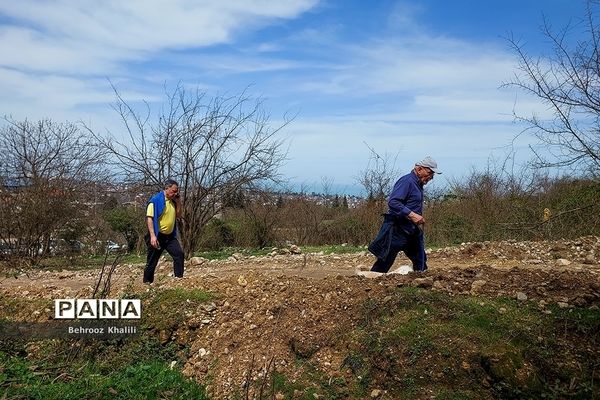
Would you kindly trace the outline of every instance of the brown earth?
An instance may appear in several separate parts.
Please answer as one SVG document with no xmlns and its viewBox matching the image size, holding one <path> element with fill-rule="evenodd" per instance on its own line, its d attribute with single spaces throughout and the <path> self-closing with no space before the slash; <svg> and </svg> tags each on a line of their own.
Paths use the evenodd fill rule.
<svg viewBox="0 0 600 400">
<path fill-rule="evenodd" d="M 183 367 L 184 373 L 208 385 L 208 390 L 217 398 L 243 390 L 245 382 L 257 382 L 269 372 L 275 370 L 283 372 L 292 380 L 302 373 L 295 362 L 298 358 L 308 361 L 320 371 L 333 379 L 344 375 L 344 352 L 336 347 L 337 339 L 358 325 L 367 300 L 372 300 L 376 306 L 385 307 L 389 293 L 399 286 L 416 286 L 453 295 L 475 295 L 485 298 L 506 296 L 533 303 L 543 310 L 551 303 L 564 307 L 600 307 L 600 237 L 585 237 L 577 240 L 544 242 L 518 242 L 514 241 L 469 243 L 428 252 L 429 270 L 425 273 L 391 274 L 373 279 L 355 275 L 357 270 L 367 269 L 375 259 L 368 253 L 322 255 L 318 254 L 291 254 L 288 249 L 276 249 L 271 256 L 255 257 L 236 255 L 225 261 L 193 260 L 200 265 L 187 265 L 185 279 L 170 278 L 171 265 L 163 260 L 157 271 L 155 283 L 149 287 L 141 283 L 143 265 L 118 265 L 112 281 L 111 298 L 123 293 L 151 293 L 170 288 L 199 288 L 215 294 L 215 299 L 208 303 L 179 310 L 186 315 L 184 324 L 173 329 L 156 332 L 164 343 L 171 341 L 189 346 L 189 355 Z M 60 272 L 42 271 L 3 279 L 0 283 L 0 290 L 4 296 L 32 299 L 52 299 L 90 296 L 99 271 L 70 271 L 66 269 Z M 52 310 L 44 308 L 17 317 L 26 320 L 46 320 L 52 318 Z M 395 266 L 408 263 L 406 259 L 399 257 Z"/>
</svg>

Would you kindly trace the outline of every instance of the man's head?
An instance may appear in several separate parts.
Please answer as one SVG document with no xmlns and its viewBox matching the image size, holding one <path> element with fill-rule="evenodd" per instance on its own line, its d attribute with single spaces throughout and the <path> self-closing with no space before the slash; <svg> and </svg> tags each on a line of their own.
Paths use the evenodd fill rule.
<svg viewBox="0 0 600 400">
<path fill-rule="evenodd" d="M 166 198 L 170 200 L 174 198 L 178 195 L 179 191 L 178 183 L 172 179 L 168 179 L 165 181 L 163 186 Z"/>
<path fill-rule="evenodd" d="M 432 157 L 428 156 L 421 161 L 416 163 L 414 170 L 419 179 L 425 186 L 428 182 L 432 180 L 435 174 L 441 174 L 437 167 L 437 163 Z"/>
</svg>

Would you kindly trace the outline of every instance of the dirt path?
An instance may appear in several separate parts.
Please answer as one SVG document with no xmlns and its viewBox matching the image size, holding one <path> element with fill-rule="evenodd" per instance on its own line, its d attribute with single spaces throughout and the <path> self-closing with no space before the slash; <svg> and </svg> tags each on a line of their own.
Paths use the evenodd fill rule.
<svg viewBox="0 0 600 400">
<path fill-rule="evenodd" d="M 558 276 L 565 272 L 589 274 L 592 279 L 600 274 L 600 265 L 597 260 L 600 256 L 600 237 L 587 237 L 575 241 L 535 242 L 470 243 L 428 252 L 429 274 L 453 274 L 453 271 L 491 269 L 516 273 L 520 270 L 538 271 Z M 224 279 L 250 273 L 258 273 L 271 276 L 322 279 L 328 277 L 346 277 L 355 276 L 357 270 L 368 270 L 375 258 L 367 252 L 362 253 L 325 255 L 312 253 L 306 254 L 287 254 L 260 257 L 236 255 L 227 260 L 217 261 L 200 260 L 198 265 L 186 265 L 185 279 L 180 283 L 185 287 L 199 279 Z M 33 271 L 13 277 L 0 279 L 0 288 L 4 293 L 25 296 L 38 296 L 46 298 L 55 298 L 59 295 L 66 297 L 89 295 L 101 270 L 71 271 L 67 264 L 62 271 Z M 134 291 L 146 290 L 141 281 L 143 264 L 126 264 L 118 266 L 112 281 L 113 295 L 117 296 L 125 290 Z M 170 277 L 171 264 L 163 259 L 157 269 L 155 287 L 166 287 L 176 284 Z M 399 256 L 393 269 L 411 263 L 405 257 Z M 527 280 L 521 283 L 527 287 Z"/>
</svg>

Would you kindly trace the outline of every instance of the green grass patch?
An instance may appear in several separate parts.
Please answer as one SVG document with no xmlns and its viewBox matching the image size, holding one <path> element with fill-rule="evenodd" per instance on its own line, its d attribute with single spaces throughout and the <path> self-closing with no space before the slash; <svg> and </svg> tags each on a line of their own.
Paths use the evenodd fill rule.
<svg viewBox="0 0 600 400">
<path fill-rule="evenodd" d="M 79 254 L 68 256 L 54 256 L 41 259 L 33 269 L 42 269 L 52 271 L 67 269 L 68 270 L 83 270 L 97 268 L 106 265 L 112 265 L 115 260 L 120 264 L 137 264 L 146 262 L 146 253 L 139 254 L 133 253 L 110 253 L 108 254 L 103 254 L 91 255 Z M 165 253 L 166 257 L 169 255 Z"/>
<path fill-rule="evenodd" d="M 67 367 L 63 370 L 35 365 L 18 357 L 10 356 L 5 353 L 0 352 L 0 363 L 3 367 L 0 373 L 0 388 L 5 398 L 18 399 L 62 400 L 97 399 L 194 399 L 207 399 L 204 387 L 183 376 L 180 371 L 170 369 L 166 363 L 158 361 L 153 361 L 146 363 L 137 363 L 127 366 L 119 366 L 108 371 L 101 369 L 94 363 L 85 364 L 75 370 Z"/>
<path fill-rule="evenodd" d="M 236 253 L 237 253 L 247 256 L 264 256 L 270 254 L 274 248 L 283 249 L 288 247 L 284 246 L 280 247 L 253 248 L 253 249 L 233 247 L 229 247 L 218 250 L 197 252 L 193 254 L 210 260 L 214 259 L 219 260 L 224 260 Z M 363 246 L 324 245 L 326 246 L 300 246 L 302 253 L 313 253 L 334 254 L 338 254 L 355 253 L 365 251 Z"/>
<path fill-rule="evenodd" d="M 571 332 L 586 335 L 589 339 L 593 339 L 597 343 L 600 339 L 600 323 L 599 312 L 598 310 L 577 308 L 569 309 L 560 308 L 554 305 L 549 308 L 552 312 L 551 316 L 553 316 L 554 324 L 562 324 L 565 332 Z"/>
<path fill-rule="evenodd" d="M 348 245 L 344 246 L 342 245 L 326 245 L 324 246 L 311 246 L 301 247 L 303 253 L 322 253 L 327 255 L 332 254 L 351 254 L 365 251 L 366 250 L 364 246 L 358 246 Z"/>
<path fill-rule="evenodd" d="M 0 293 L 0 318 L 5 318 L 11 320 L 15 320 L 15 317 L 24 316 L 30 317 L 32 312 L 37 311 L 43 312 L 44 308 L 52 308 L 52 300 L 39 298 L 13 297 L 5 295 L 7 294 Z"/>
<path fill-rule="evenodd" d="M 269 377 L 270 381 L 265 390 L 263 396 L 253 397 L 251 398 L 271 399 L 272 395 L 280 393 L 284 395 L 286 399 L 313 400 L 316 398 L 322 398 L 334 400 L 340 399 L 355 398 L 351 396 L 351 389 L 348 382 L 342 377 L 330 378 L 315 368 L 309 363 L 303 362 L 299 367 L 303 369 L 303 373 L 301 379 L 290 380 L 284 374 L 277 372 L 273 372 Z M 361 398 L 365 393 L 361 392 Z"/>
<path fill-rule="evenodd" d="M 169 305 L 172 305 L 183 302 L 198 304 L 199 303 L 205 302 L 213 298 L 213 295 L 200 289 L 194 289 L 172 288 L 173 289 L 168 289 L 157 291 L 152 298 L 152 303 L 157 303 Z"/>
<path fill-rule="evenodd" d="M 24 343 L 20 341 L 0 341 L 0 398 L 25 399 L 206 399 L 205 387 L 181 375 L 180 369 L 188 355 L 188 348 L 172 341 L 162 342 L 156 333 L 144 327 L 138 335 L 127 339 L 101 340 L 43 340 Z M 171 290 L 160 294 L 166 302 L 183 301 L 187 304 L 197 304 L 208 296 L 202 291 L 191 291 Z"/>
<path fill-rule="evenodd" d="M 379 306 L 373 304 L 373 298 L 365 301 L 361 326 L 347 336 L 350 352 L 344 364 L 358 378 L 369 377 L 372 387 L 385 388 L 392 397 L 405 398 L 437 393 L 435 398 L 483 398 L 490 397 L 513 398 L 560 398 L 565 397 L 590 398 L 595 384 L 593 378 L 597 366 L 589 350 L 593 348 L 597 355 L 600 342 L 600 311 L 585 309 L 553 309 L 552 314 L 546 314 L 528 304 L 505 298 L 489 299 L 461 296 L 453 297 L 437 292 L 409 287 L 398 289 Z"/>
<path fill-rule="evenodd" d="M 193 313 L 198 306 L 214 298 L 214 295 L 199 289 L 193 289 L 173 288 L 157 291 L 152 291 L 144 294 L 141 297 L 143 303 L 142 324 L 150 328 L 160 330 L 174 330 L 187 319 L 186 314 Z"/>
</svg>

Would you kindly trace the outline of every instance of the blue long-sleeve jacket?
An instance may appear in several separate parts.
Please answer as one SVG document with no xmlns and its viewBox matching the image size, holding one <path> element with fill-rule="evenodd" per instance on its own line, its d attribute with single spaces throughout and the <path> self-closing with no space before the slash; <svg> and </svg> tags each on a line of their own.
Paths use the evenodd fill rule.
<svg viewBox="0 0 600 400">
<path fill-rule="evenodd" d="M 388 214 L 395 217 L 396 226 L 398 226 L 408 234 L 414 234 L 418 228 L 407 216 L 412 211 L 421 215 L 423 214 L 423 185 L 413 170 L 411 172 L 403 176 L 396 182 L 388 199 Z"/>
<path fill-rule="evenodd" d="M 403 176 L 396 182 L 392 191 L 388 199 L 388 211 L 384 216 L 384 221 L 374 241 L 370 244 L 368 248 L 370 252 L 380 259 L 386 259 L 391 249 L 395 236 L 400 234 L 399 229 L 409 235 L 422 234 L 417 227 L 407 216 L 412 211 L 418 214 L 422 215 L 423 207 L 423 186 L 413 170 L 412 172 Z M 423 246 L 422 237 L 420 246 Z M 420 271 L 423 267 L 417 267 Z"/>
</svg>

